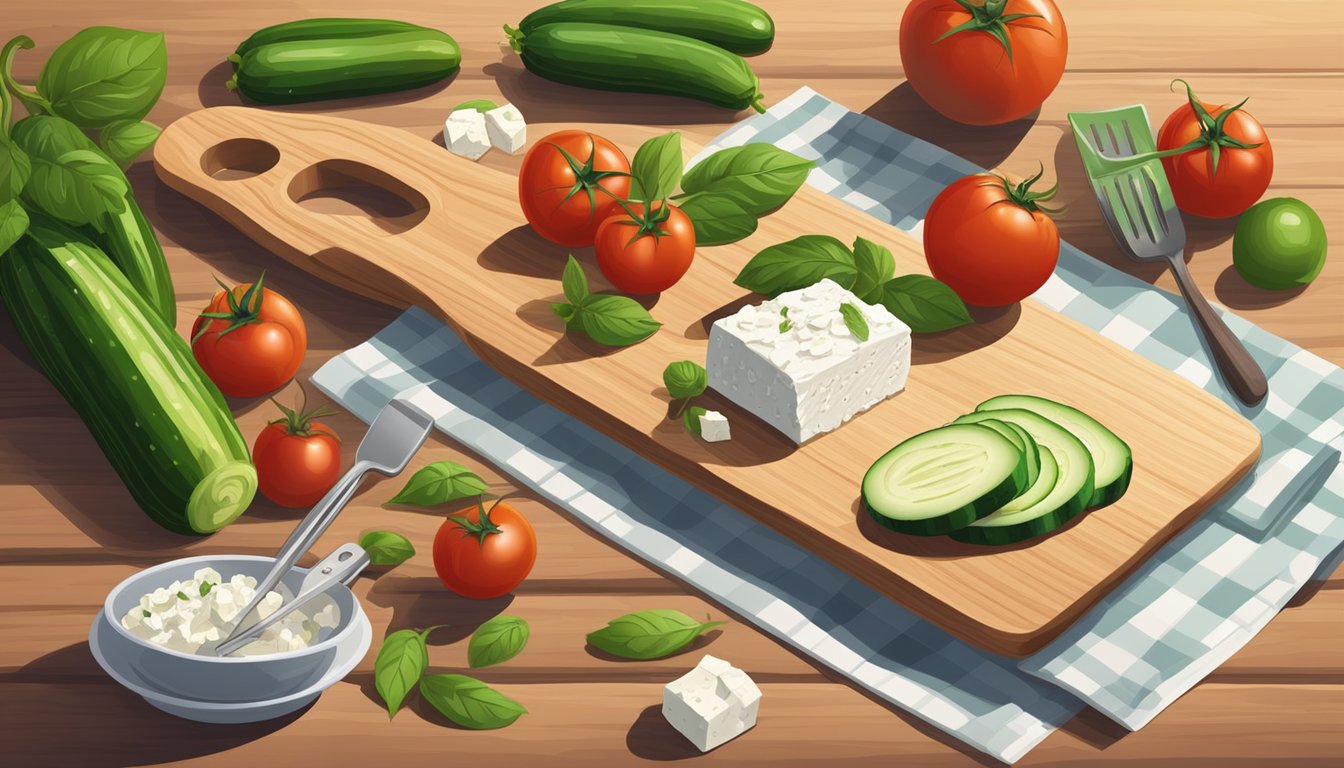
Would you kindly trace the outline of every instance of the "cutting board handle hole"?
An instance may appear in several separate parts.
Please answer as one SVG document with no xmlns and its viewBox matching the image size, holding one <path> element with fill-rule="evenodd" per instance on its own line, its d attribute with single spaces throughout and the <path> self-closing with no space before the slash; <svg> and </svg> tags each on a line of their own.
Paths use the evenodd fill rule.
<svg viewBox="0 0 1344 768">
<path fill-rule="evenodd" d="M 240 180 L 257 176 L 271 169 L 279 162 L 280 154 L 275 146 L 265 141 L 249 138 L 236 138 L 224 141 L 209 148 L 202 155 L 202 167 L 205 173 L 215 179 L 222 181 Z"/>
<path fill-rule="evenodd" d="M 320 161 L 298 173 L 291 182 L 288 191 L 291 199 L 305 209 L 318 214 L 365 218 L 384 232 L 391 234 L 403 232 L 419 224 L 428 214 L 431 205 L 424 195 L 386 172 L 360 162 L 342 159 Z"/>
</svg>

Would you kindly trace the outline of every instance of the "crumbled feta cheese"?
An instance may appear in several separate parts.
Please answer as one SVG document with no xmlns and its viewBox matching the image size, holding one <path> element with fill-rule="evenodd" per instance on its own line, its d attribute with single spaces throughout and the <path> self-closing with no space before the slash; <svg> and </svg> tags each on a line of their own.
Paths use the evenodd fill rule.
<svg viewBox="0 0 1344 768">
<path fill-rule="evenodd" d="M 662 713 L 669 723 L 701 751 L 706 752 L 736 737 L 756 724 L 761 692 L 747 674 L 723 660 L 706 654 L 694 669 L 665 686 Z"/>
<path fill-rule="evenodd" d="M 146 594 L 120 621 L 125 629 L 147 641 L 181 652 L 198 653 L 202 648 L 211 649 L 228 635 L 238 614 L 254 597 L 257 580 L 253 577 L 237 573 L 226 582 L 214 568 L 197 569 L 191 579 L 170 584 Z M 339 623 L 339 608 L 329 599 L 319 598 L 320 608 L 311 616 L 295 610 L 278 623 L 265 630 L 254 640 L 238 651 L 238 655 L 248 656 L 304 649 L 317 641 L 323 628 L 335 628 Z M 275 613 L 284 604 L 284 597 L 275 590 L 267 593 L 256 609 L 258 618 L 263 619 Z"/>
<path fill-rule="evenodd" d="M 485 115 L 473 108 L 453 111 L 445 122 L 444 137 L 447 148 L 454 154 L 476 161 L 485 154 L 491 146 L 486 124 Z"/>
<path fill-rule="evenodd" d="M 726 441 L 731 438 L 729 421 L 722 413 L 710 410 L 699 416 L 702 439 L 708 442 L 717 442 Z"/>
<path fill-rule="evenodd" d="M 484 114 L 489 140 L 494 147 L 511 154 L 521 151 L 526 143 L 526 123 L 517 108 L 509 103 L 488 111 Z"/>
</svg>

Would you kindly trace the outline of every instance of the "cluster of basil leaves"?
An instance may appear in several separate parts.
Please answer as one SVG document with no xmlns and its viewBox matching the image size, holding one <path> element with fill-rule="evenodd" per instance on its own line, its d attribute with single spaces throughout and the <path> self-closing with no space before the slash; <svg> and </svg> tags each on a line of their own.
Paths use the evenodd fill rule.
<svg viewBox="0 0 1344 768">
<path fill-rule="evenodd" d="M 43 66 L 34 90 L 18 84 L 11 71 L 16 52 L 35 47 L 26 35 L 12 38 L 0 52 L 0 253 L 8 248 L 28 230 L 28 210 L 39 211 L 76 226 L 94 223 L 103 215 L 123 212 L 131 191 L 123 170 L 158 138 L 159 128 L 143 120 L 158 100 L 166 83 L 167 53 L 163 34 L 110 27 L 92 27 L 79 32 L 56 48 Z M 24 106 L 30 115 L 11 126 L 12 97 Z"/>
</svg>

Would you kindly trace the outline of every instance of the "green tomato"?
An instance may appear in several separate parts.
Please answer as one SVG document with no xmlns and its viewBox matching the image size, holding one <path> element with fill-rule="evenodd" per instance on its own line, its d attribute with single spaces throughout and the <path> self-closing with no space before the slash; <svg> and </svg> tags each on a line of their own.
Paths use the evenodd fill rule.
<svg viewBox="0 0 1344 768">
<path fill-rule="evenodd" d="M 1236 226 L 1233 243 L 1233 264 L 1242 277 L 1251 285 L 1268 290 L 1285 290 L 1309 284 L 1318 276 L 1325 262 L 1327 243 L 1325 229 L 1320 218 L 1310 206 L 1295 198 L 1275 198 L 1259 202 L 1243 213 Z"/>
</svg>

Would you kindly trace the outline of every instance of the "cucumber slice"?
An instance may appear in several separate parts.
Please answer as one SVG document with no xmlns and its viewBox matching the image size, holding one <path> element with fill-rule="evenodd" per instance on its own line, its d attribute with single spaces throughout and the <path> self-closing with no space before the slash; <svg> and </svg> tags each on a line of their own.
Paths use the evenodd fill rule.
<svg viewBox="0 0 1344 768">
<path fill-rule="evenodd" d="M 1006 395 L 993 398 L 977 406 L 977 411 L 995 411 L 1005 409 L 1023 409 L 1037 413 L 1067 429 L 1084 443 L 1092 457 L 1094 466 L 1094 491 L 1088 507 L 1106 506 L 1118 500 L 1126 491 L 1132 476 L 1133 463 L 1130 447 L 1106 427 L 1088 415 L 1073 407 L 1040 397 L 1025 395 Z"/>
<path fill-rule="evenodd" d="M 973 422 L 993 429 L 1009 439 L 1024 455 L 1027 466 L 1027 482 L 1029 487 L 1036 483 L 1040 467 L 1039 449 L 1033 438 L 1024 430 L 1012 424 L 993 419 L 986 419 Z M 962 416 L 951 423 L 967 423 Z"/>
<path fill-rule="evenodd" d="M 994 429 L 976 424 L 955 424 L 934 429 L 908 438 L 875 462 L 865 475 L 862 485 L 863 504 L 877 522 L 899 532 L 916 535 L 938 535 L 966 526 L 998 509 L 1028 487 L 1024 454 L 1008 439 Z"/>
<path fill-rule="evenodd" d="M 998 420 L 1017 425 L 1031 435 L 1038 445 L 1042 464 L 1037 484 L 986 517 L 950 534 L 956 540 L 970 543 L 994 545 L 1010 544 L 1047 533 L 1059 527 L 1084 510 L 1093 493 L 1093 472 L 1092 459 L 1084 444 L 1068 430 L 1032 411 L 1014 409 L 1010 410 L 978 412 L 964 417 L 966 424 L 985 419 Z M 1047 464 L 1053 465 L 1054 478 L 1044 496 L 1032 501 L 1044 487 L 1051 469 Z"/>
</svg>

